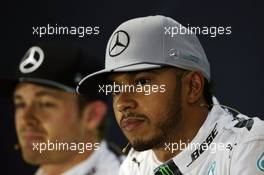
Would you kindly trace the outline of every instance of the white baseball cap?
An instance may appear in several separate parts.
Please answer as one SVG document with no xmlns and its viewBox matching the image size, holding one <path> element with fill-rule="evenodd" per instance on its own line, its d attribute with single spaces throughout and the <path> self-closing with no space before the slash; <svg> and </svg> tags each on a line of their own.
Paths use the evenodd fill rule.
<svg viewBox="0 0 264 175">
<path fill-rule="evenodd" d="M 132 19 L 125 22 L 118 26 L 111 36 L 107 44 L 105 59 L 105 69 L 88 75 L 80 81 L 76 89 L 77 93 L 82 93 L 91 82 L 90 80 L 94 80 L 99 77 L 104 79 L 107 73 L 112 72 L 125 72 L 145 70 L 156 68 L 160 68 L 167 65 L 193 71 L 200 71 L 207 80 L 210 81 L 210 65 L 206 55 L 196 35 L 176 21 L 168 17 L 158 15 L 156 16 L 151 16 Z"/>
</svg>

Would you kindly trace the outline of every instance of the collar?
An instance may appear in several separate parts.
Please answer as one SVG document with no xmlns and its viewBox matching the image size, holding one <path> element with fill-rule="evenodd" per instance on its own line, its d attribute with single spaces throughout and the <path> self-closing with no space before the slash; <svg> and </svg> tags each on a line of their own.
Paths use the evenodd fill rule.
<svg viewBox="0 0 264 175">
<path fill-rule="evenodd" d="M 193 139 L 189 144 L 187 148 L 180 152 L 177 156 L 161 165 L 154 170 L 155 174 L 156 175 L 162 174 L 163 171 L 170 171 L 174 173 L 176 175 L 184 174 L 188 172 L 195 167 L 198 164 L 202 162 L 196 160 L 201 157 L 206 157 L 210 152 L 210 150 L 204 150 L 198 145 L 202 145 L 206 144 L 209 145 L 213 142 L 217 142 L 219 133 L 221 133 L 224 128 L 227 124 L 231 122 L 232 118 L 228 112 L 225 109 L 221 108 L 221 106 L 215 97 L 213 97 L 213 101 L 214 105 L 203 124 L 200 128 L 196 135 Z M 180 146 L 179 143 L 178 146 Z"/>
</svg>

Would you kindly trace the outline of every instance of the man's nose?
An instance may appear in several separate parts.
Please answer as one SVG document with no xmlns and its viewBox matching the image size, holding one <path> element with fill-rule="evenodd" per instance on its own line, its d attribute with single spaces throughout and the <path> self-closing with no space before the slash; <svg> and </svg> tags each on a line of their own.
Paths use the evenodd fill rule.
<svg viewBox="0 0 264 175">
<path fill-rule="evenodd" d="M 123 112 L 128 110 L 132 110 L 136 108 L 137 107 L 137 103 L 135 99 L 133 97 L 132 93 L 123 93 L 119 94 L 117 98 L 118 98 L 116 103 L 116 107 L 119 112 Z"/>
<path fill-rule="evenodd" d="M 36 108 L 35 110 L 36 106 L 33 104 L 29 104 L 31 105 L 27 106 L 23 114 L 23 116 L 22 116 L 26 124 L 33 125 L 37 125 L 39 121 L 38 120 L 36 113 Z"/>
</svg>

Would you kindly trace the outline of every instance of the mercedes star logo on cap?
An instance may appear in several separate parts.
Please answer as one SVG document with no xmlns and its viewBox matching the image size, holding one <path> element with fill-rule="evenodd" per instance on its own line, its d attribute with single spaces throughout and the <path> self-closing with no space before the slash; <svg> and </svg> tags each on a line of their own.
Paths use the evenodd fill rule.
<svg viewBox="0 0 264 175">
<path fill-rule="evenodd" d="M 30 73 L 36 70 L 42 63 L 44 59 L 44 54 L 43 50 L 39 47 L 35 46 L 32 46 L 27 52 L 21 62 L 19 68 L 22 73 Z"/>
<path fill-rule="evenodd" d="M 109 49 L 109 55 L 112 57 L 114 57 L 120 54 L 128 47 L 129 41 L 129 37 L 128 33 L 122 30 L 118 30 L 120 31 L 115 32 L 110 42 Z"/>
</svg>

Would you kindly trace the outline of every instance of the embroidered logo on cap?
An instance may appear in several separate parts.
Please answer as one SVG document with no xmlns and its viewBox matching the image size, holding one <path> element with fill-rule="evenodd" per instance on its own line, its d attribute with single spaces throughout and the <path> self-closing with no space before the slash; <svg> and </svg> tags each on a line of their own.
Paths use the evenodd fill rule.
<svg viewBox="0 0 264 175">
<path fill-rule="evenodd" d="M 170 57 L 176 60 L 177 59 L 179 59 L 180 53 L 177 49 L 172 48 L 172 49 L 169 50 L 169 53 L 168 53 Z"/>
<path fill-rule="evenodd" d="M 35 46 L 32 46 L 27 52 L 23 58 L 20 64 L 19 69 L 22 73 L 30 73 L 34 71 L 39 68 L 42 63 L 44 59 L 44 54 L 43 50 L 39 47 Z"/>
<path fill-rule="evenodd" d="M 113 57 L 120 55 L 128 46 L 130 40 L 129 37 L 128 33 L 122 30 L 118 30 L 120 31 L 115 32 L 110 42 L 109 47 L 109 54 L 112 58 Z"/>
</svg>

